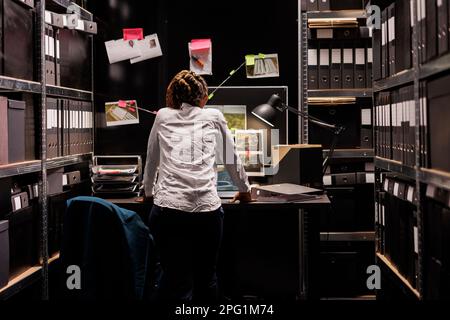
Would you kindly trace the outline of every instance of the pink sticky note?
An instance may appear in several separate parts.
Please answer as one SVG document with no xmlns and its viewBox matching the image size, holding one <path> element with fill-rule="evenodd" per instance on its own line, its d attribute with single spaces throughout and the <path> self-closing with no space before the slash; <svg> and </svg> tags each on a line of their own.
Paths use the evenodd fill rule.
<svg viewBox="0 0 450 320">
<path fill-rule="evenodd" d="M 193 39 L 191 42 L 191 43 L 190 47 L 192 51 L 207 50 L 211 48 L 211 39 Z"/>
<path fill-rule="evenodd" d="M 126 40 L 141 40 L 144 38 L 143 33 L 143 29 L 141 28 L 129 28 L 127 29 L 123 29 L 123 39 Z"/>
<path fill-rule="evenodd" d="M 118 106 L 122 108 L 126 108 L 127 104 L 127 102 L 122 100 L 119 100 L 118 105 Z"/>
</svg>

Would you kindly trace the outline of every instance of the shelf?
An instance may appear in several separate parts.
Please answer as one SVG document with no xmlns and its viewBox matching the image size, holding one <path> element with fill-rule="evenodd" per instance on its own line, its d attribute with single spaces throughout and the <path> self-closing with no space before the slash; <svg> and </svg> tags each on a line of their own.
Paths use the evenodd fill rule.
<svg viewBox="0 0 450 320">
<path fill-rule="evenodd" d="M 420 67 L 420 70 L 419 75 L 420 79 L 424 79 L 430 77 L 439 73 L 444 72 L 450 70 L 450 53 L 442 56 L 436 59 L 426 63 Z"/>
<path fill-rule="evenodd" d="M 0 300 L 6 300 L 15 294 L 19 292 L 25 288 L 41 279 L 42 275 L 41 270 L 42 272 L 42 266 L 37 266 L 31 267 L 19 275 L 10 280 L 7 286 L 0 288 Z M 48 264 L 50 265 L 54 262 L 56 262 L 60 256 L 59 252 L 49 259 Z"/>
<path fill-rule="evenodd" d="M 388 159 L 381 158 L 379 157 L 375 157 L 375 166 L 382 169 L 396 173 L 398 173 L 407 177 L 414 180 L 416 179 L 416 172 L 415 168 L 409 167 L 404 165 L 400 162 Z"/>
<path fill-rule="evenodd" d="M 330 19 L 351 18 L 363 19 L 367 18 L 365 10 L 339 10 L 335 11 L 313 11 L 307 12 L 307 18 L 310 19 Z"/>
<path fill-rule="evenodd" d="M 442 188 L 446 190 L 450 190 L 450 173 L 432 169 L 428 169 L 422 168 L 419 171 L 419 178 L 422 183 L 429 184 Z"/>
<path fill-rule="evenodd" d="M 71 1 L 67 0 L 50 0 L 52 1 L 47 1 L 46 6 L 47 9 L 52 9 L 57 8 L 61 10 L 65 9 L 64 10 L 63 13 L 67 13 L 67 8 L 71 7 L 78 11 L 80 16 L 80 17 L 86 20 L 92 21 L 93 19 L 93 14 L 76 4 Z"/>
<path fill-rule="evenodd" d="M 3 91 L 14 91 L 34 93 L 41 93 L 41 84 L 38 82 L 31 81 L 14 78 L 4 76 L 0 76 L 0 94 L 2 90 Z"/>
<path fill-rule="evenodd" d="M 14 176 L 32 173 L 40 172 L 41 168 L 41 160 L 35 160 L 33 161 L 23 162 L 0 166 L 0 178 L 4 178 Z M 84 154 L 82 155 L 76 155 L 63 157 L 47 160 L 47 169 L 53 169 L 63 167 L 83 162 L 88 160 L 92 158 L 92 154 Z"/>
<path fill-rule="evenodd" d="M 81 90 L 70 88 L 55 86 L 51 85 L 47 85 L 46 87 L 46 91 L 48 95 L 64 98 L 71 98 L 81 100 L 85 100 L 89 101 L 93 100 L 93 93 L 89 91 Z"/>
<path fill-rule="evenodd" d="M 417 289 L 414 288 L 410 283 L 398 270 L 389 260 L 388 258 L 383 255 L 379 253 L 376 253 L 376 255 L 378 262 L 382 262 L 384 266 L 386 266 L 388 270 L 390 270 L 393 275 L 401 282 L 408 291 L 414 295 L 419 299 L 421 299 L 421 296 Z"/>
<path fill-rule="evenodd" d="M 344 158 L 361 158 L 372 159 L 374 156 L 374 150 L 372 149 L 335 149 L 333 155 L 333 159 Z M 328 156 L 329 150 L 325 149 L 324 151 L 323 149 L 323 155 L 324 157 Z"/>
<path fill-rule="evenodd" d="M 15 294 L 37 281 L 41 278 L 42 274 L 41 275 L 42 267 L 40 266 L 31 267 L 21 274 L 15 277 L 9 281 L 8 285 L 0 289 L 0 300 L 6 300 Z"/>
<path fill-rule="evenodd" d="M 321 232 L 320 235 L 320 241 L 325 241 L 323 242 L 331 241 L 335 242 L 337 241 L 341 241 L 343 242 L 347 241 L 354 242 L 371 242 L 375 240 L 375 232 L 373 231 L 369 231 L 367 232 Z"/>
<path fill-rule="evenodd" d="M 308 97 L 316 98 L 325 97 L 323 98 L 338 97 L 344 97 L 367 98 L 372 98 L 373 93 L 371 88 L 366 88 L 362 89 L 340 89 L 318 90 L 308 90 Z"/>
<path fill-rule="evenodd" d="M 373 91 L 376 92 L 382 91 L 401 86 L 414 82 L 414 73 L 412 69 L 408 69 L 410 70 L 405 70 L 391 77 L 375 81 L 373 87 L 374 87 Z"/>
<path fill-rule="evenodd" d="M 67 166 L 81 163 L 92 159 L 92 152 L 87 154 L 73 155 L 62 157 L 47 160 L 47 168 L 50 169 L 54 169 L 63 167 Z"/>
</svg>

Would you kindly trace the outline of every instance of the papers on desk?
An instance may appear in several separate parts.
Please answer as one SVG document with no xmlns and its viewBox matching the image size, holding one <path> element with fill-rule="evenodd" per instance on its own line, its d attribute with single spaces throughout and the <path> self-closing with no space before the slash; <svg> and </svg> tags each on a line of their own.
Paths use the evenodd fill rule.
<svg viewBox="0 0 450 320">
<path fill-rule="evenodd" d="M 287 184 L 279 184 L 264 186 L 260 186 L 252 188 L 252 199 L 263 202 L 298 202 L 312 200 L 318 198 L 321 193 L 322 195 L 323 190 L 311 188 L 304 186 L 293 184 Z"/>
<path fill-rule="evenodd" d="M 113 40 L 105 42 L 105 46 L 110 64 L 126 60 L 130 60 L 132 64 L 157 57 L 162 56 L 162 51 L 157 34 L 147 35 L 143 40 L 136 39 L 132 39 L 126 40 L 123 39 Z"/>
</svg>

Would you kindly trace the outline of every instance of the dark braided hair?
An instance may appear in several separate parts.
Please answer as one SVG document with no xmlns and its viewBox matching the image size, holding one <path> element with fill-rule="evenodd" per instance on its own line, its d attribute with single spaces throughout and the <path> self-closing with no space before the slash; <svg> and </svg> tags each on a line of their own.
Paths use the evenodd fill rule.
<svg viewBox="0 0 450 320">
<path fill-rule="evenodd" d="M 172 80 L 169 85 L 167 89 L 166 98 L 166 103 L 167 107 L 176 109 L 180 109 L 182 103 L 187 103 L 194 106 L 199 106 L 201 100 L 207 96 L 208 89 L 207 85 L 205 81 L 202 77 L 191 71 L 183 70 L 178 73 Z"/>
</svg>

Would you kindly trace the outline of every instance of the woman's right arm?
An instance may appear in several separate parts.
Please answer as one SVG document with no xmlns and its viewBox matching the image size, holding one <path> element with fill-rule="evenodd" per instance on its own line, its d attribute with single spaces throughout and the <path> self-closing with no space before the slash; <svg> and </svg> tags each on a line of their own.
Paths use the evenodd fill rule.
<svg viewBox="0 0 450 320">
<path fill-rule="evenodd" d="M 146 197 L 150 197 L 153 196 L 153 188 L 155 180 L 157 169 L 159 165 L 160 155 L 159 143 L 158 139 L 159 123 L 159 118 L 157 114 L 149 136 L 147 151 L 147 155 L 143 183 Z"/>
</svg>

